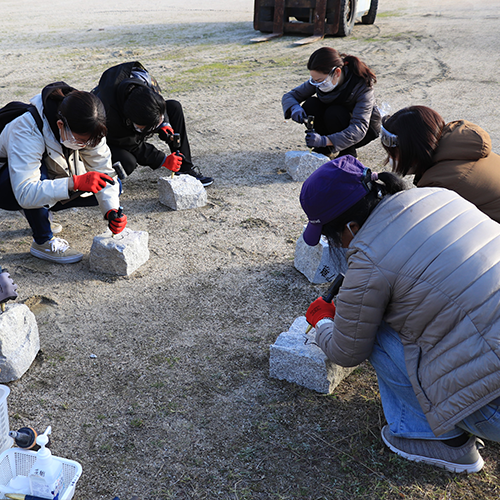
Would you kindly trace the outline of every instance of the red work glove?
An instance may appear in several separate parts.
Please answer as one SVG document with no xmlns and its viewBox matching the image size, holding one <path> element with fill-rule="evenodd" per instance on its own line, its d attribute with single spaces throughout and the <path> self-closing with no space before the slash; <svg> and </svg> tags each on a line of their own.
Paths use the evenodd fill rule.
<svg viewBox="0 0 500 500">
<path fill-rule="evenodd" d="M 81 175 L 73 175 L 74 190 L 77 191 L 97 193 L 105 187 L 106 187 L 106 183 L 114 184 L 114 180 L 108 175 L 103 173 L 91 171 Z"/>
<path fill-rule="evenodd" d="M 170 124 L 164 122 L 158 129 L 158 134 L 160 139 L 167 142 L 169 141 L 170 136 L 174 134 L 174 131 Z"/>
<path fill-rule="evenodd" d="M 336 309 L 334 304 L 327 302 L 321 297 L 312 302 L 308 309 L 306 313 L 306 319 L 308 323 L 315 327 L 320 320 L 324 318 L 334 318 Z"/>
<path fill-rule="evenodd" d="M 166 157 L 165 161 L 163 162 L 162 166 L 174 172 L 178 172 L 180 168 L 184 157 L 181 153 L 177 152 L 172 153 Z"/>
<path fill-rule="evenodd" d="M 107 212 L 105 217 L 108 221 L 108 226 L 113 234 L 118 234 L 123 231 L 126 226 L 127 222 L 127 216 L 121 212 L 120 216 L 117 209 L 112 209 Z"/>
</svg>

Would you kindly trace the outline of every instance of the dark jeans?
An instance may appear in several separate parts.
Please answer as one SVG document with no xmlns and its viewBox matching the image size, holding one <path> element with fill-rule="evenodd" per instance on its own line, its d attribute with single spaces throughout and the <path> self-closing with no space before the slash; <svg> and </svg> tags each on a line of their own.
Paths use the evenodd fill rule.
<svg viewBox="0 0 500 500">
<path fill-rule="evenodd" d="M 11 186 L 9 170 L 6 165 L 0 172 L 0 208 L 9 211 L 15 211 L 24 210 L 24 213 L 32 230 L 34 239 L 37 244 L 42 244 L 54 237 L 51 229 L 49 217 L 49 210 L 44 207 L 33 209 L 24 209 L 20 206 L 15 197 Z M 49 209 L 53 212 L 75 207 L 92 206 L 99 205 L 95 195 L 85 197 L 78 197 L 70 201 L 63 203 L 59 202 Z M 40 179 L 43 180 L 47 179 L 47 170 L 45 165 L 42 161 Z"/>
<path fill-rule="evenodd" d="M 329 106 L 323 103 L 316 97 L 310 97 L 301 105 L 307 114 L 315 117 L 314 124 L 315 131 L 321 135 L 329 135 L 340 132 L 349 126 L 352 115 L 346 107 L 334 104 Z M 352 150 L 355 154 L 355 150 L 367 144 L 375 139 L 379 136 L 379 132 L 370 127 L 362 140 L 343 151 L 339 152 L 339 156 L 346 154 L 351 154 Z"/>
<path fill-rule="evenodd" d="M 178 151 L 183 154 L 184 158 L 180 170 L 182 172 L 189 171 L 193 166 L 188 138 L 183 110 L 181 104 L 175 100 L 166 100 L 166 111 L 174 132 L 180 134 L 181 143 Z M 137 160 L 135 156 L 127 150 L 122 148 L 110 145 L 113 163 L 120 161 L 125 171 L 129 175 L 134 171 L 137 166 Z M 169 146 L 171 151 L 173 149 Z"/>
</svg>

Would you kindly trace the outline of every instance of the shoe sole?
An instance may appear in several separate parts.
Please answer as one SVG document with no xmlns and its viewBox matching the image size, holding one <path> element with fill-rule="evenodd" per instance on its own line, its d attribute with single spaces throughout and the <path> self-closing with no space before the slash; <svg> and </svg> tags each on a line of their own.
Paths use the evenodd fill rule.
<svg viewBox="0 0 500 500">
<path fill-rule="evenodd" d="M 53 234 L 58 234 L 62 232 L 63 230 L 63 229 L 62 225 L 57 223 L 53 223 L 52 225 L 51 223 L 51 230 Z"/>
<path fill-rule="evenodd" d="M 30 254 L 40 259 L 52 262 L 57 263 L 63 264 L 76 263 L 82 260 L 84 254 L 79 254 L 68 257 L 54 257 L 42 251 L 30 247 Z"/>
<path fill-rule="evenodd" d="M 203 183 L 201 184 L 205 187 L 212 185 L 214 181 L 213 180 L 205 183 Z"/>
<path fill-rule="evenodd" d="M 450 472 L 459 473 L 467 472 L 468 473 L 473 473 L 478 472 L 484 467 L 484 461 L 480 455 L 479 459 L 475 463 L 471 464 L 459 464 L 448 462 L 444 460 L 421 456 L 422 455 L 413 455 L 402 451 L 392 445 L 385 437 L 383 433 L 381 433 L 382 439 L 389 449 L 398 455 L 410 461 L 413 461 L 419 463 L 424 463 L 442 468 Z"/>
</svg>

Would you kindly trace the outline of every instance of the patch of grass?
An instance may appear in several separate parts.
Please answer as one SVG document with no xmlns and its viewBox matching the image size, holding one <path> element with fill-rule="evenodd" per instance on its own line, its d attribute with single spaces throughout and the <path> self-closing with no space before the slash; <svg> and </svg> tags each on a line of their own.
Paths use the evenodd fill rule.
<svg viewBox="0 0 500 500">
<path fill-rule="evenodd" d="M 383 12 L 377 12 L 377 18 L 383 18 L 396 17 L 400 17 L 404 14 L 400 11 L 387 11 Z"/>
</svg>

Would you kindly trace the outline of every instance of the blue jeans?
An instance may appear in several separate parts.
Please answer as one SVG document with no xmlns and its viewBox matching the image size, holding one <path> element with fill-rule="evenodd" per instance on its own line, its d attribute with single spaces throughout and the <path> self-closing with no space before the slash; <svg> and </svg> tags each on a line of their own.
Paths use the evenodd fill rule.
<svg viewBox="0 0 500 500">
<path fill-rule="evenodd" d="M 385 323 L 382 323 L 378 331 L 372 353 L 369 359 L 377 374 L 380 393 L 385 416 L 391 431 L 395 435 L 402 438 L 419 439 L 449 439 L 461 435 L 464 430 L 483 439 L 500 442 L 500 398 L 491 402 L 462 421 L 452 430 L 438 437 L 434 435 L 419 404 L 409 379 L 405 364 L 403 347 L 398 333 Z"/>
<path fill-rule="evenodd" d="M 42 244 L 49 240 L 53 237 L 49 217 L 49 210 L 44 207 L 34 209 L 24 209 L 25 216 L 32 230 L 34 239 L 37 244 Z M 7 166 L 0 171 L 0 208 L 5 210 L 14 211 L 22 210 L 14 195 L 11 185 L 9 170 Z M 94 195 L 86 197 L 78 197 L 70 201 L 63 203 L 59 202 L 49 209 L 54 212 L 75 207 L 92 206 L 98 205 L 97 198 Z M 40 180 L 48 179 L 46 166 L 42 160 L 40 171 Z"/>
</svg>

